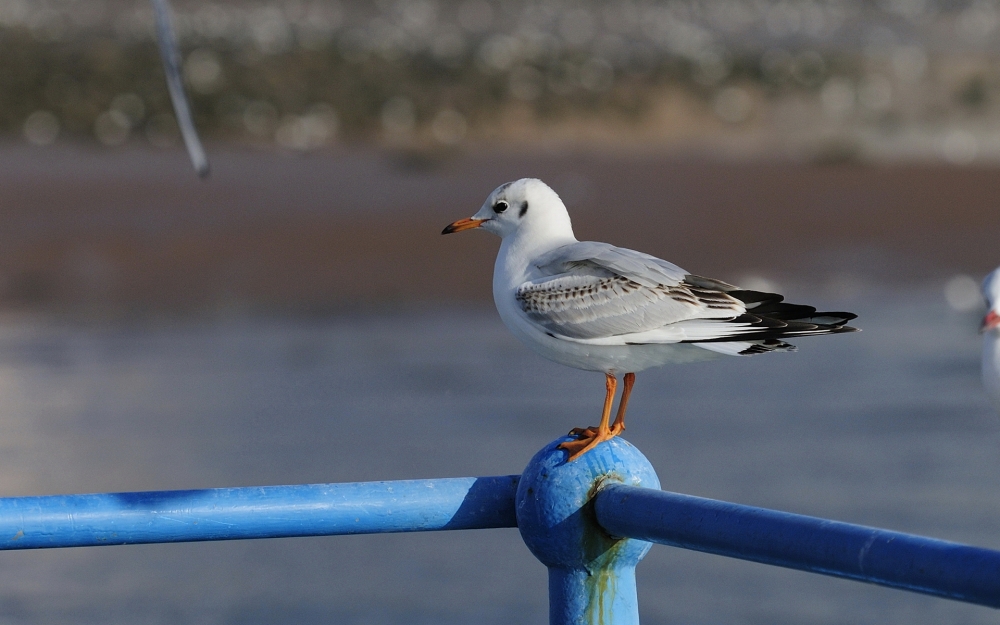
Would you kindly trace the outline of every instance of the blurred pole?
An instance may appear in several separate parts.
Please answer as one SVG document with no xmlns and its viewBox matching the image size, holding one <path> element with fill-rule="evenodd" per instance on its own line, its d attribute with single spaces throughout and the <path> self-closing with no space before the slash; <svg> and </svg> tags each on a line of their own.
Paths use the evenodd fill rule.
<svg viewBox="0 0 1000 625">
<path fill-rule="evenodd" d="M 190 158 L 198 175 L 203 178 L 208 176 L 210 169 L 207 157 L 196 130 L 184 86 L 181 70 L 181 59 L 174 30 L 172 25 L 168 0 L 151 0 L 155 15 L 158 41 L 165 72 L 167 84 L 179 127 Z"/>
</svg>

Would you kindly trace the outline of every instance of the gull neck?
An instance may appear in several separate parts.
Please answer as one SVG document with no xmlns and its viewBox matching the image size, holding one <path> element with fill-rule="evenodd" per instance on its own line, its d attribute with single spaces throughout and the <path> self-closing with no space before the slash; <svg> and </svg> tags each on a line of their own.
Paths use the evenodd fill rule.
<svg viewBox="0 0 1000 625">
<path fill-rule="evenodd" d="M 502 240 L 496 264 L 497 278 L 501 272 L 519 286 L 531 271 L 532 262 L 543 254 L 557 248 L 577 241 L 570 227 L 567 232 L 554 234 L 550 233 L 541 236 L 537 233 L 523 232 L 518 232 Z"/>
</svg>

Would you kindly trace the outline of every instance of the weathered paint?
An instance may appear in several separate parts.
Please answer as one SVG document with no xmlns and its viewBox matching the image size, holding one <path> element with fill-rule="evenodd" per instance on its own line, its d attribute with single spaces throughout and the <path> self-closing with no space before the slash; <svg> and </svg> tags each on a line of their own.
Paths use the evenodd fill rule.
<svg viewBox="0 0 1000 625">
<path fill-rule="evenodd" d="M 603 531 L 597 523 L 593 508 L 594 494 L 607 483 L 621 483 L 658 489 L 659 483 L 651 465 L 637 449 L 619 437 L 602 443 L 573 462 L 567 462 L 568 452 L 557 447 L 568 438 L 553 441 L 533 458 L 522 475 L 517 492 L 517 522 L 524 541 L 532 552 L 549 570 L 550 625 L 635 625 L 639 622 L 635 581 L 635 566 L 651 547 L 649 542 L 614 537 Z"/>
<path fill-rule="evenodd" d="M 515 527 L 514 497 L 518 476 L 261 487 L 6 498 L 0 499 L 0 549 L 18 549 L 328 535 Z"/>
<path fill-rule="evenodd" d="M 1000 551 L 986 549 L 896 532 L 812 517 L 620 484 L 610 484 L 597 494 L 595 501 L 596 518 L 602 527 L 615 534 L 736 558 L 866 582 L 988 606 L 1000 608 Z"/>
</svg>

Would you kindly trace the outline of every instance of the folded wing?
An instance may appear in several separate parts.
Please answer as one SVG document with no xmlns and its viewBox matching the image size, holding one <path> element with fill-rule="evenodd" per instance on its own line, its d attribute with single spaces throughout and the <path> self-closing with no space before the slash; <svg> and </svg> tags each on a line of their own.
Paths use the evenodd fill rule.
<svg viewBox="0 0 1000 625">
<path fill-rule="evenodd" d="M 723 353 L 751 354 L 792 348 L 779 339 L 800 336 L 855 331 L 844 324 L 856 315 L 840 312 L 817 312 L 815 307 L 784 303 L 781 295 L 743 290 L 727 283 L 689 274 L 675 265 L 646 254 L 597 242 L 578 242 L 556 249 L 541 257 L 536 264 L 541 277 L 523 284 L 516 291 L 517 301 L 529 319 L 551 335 L 577 342 L 598 345 L 626 345 L 689 342 Z"/>
<path fill-rule="evenodd" d="M 650 331 L 690 319 L 732 319 L 746 312 L 744 304 L 717 288 L 708 288 L 686 281 L 687 273 L 675 265 L 648 255 L 601 243 L 579 242 L 562 247 L 541 257 L 536 265 L 543 277 L 525 283 L 517 289 L 516 298 L 529 319 L 556 335 L 578 339 L 596 339 Z"/>
</svg>

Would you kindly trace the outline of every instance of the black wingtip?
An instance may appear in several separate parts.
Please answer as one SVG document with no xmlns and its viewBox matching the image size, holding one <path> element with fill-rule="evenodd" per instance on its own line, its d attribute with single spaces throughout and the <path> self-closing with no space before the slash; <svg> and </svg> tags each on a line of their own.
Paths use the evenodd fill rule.
<svg viewBox="0 0 1000 625">
<path fill-rule="evenodd" d="M 834 317 L 838 317 L 842 319 L 846 322 L 857 318 L 859 315 L 849 312 L 836 311 L 834 312 L 827 312 L 817 313 L 817 315 L 821 315 Z"/>
<path fill-rule="evenodd" d="M 739 352 L 740 355 L 753 355 L 767 353 L 775 351 L 793 352 L 797 351 L 797 347 L 791 344 L 778 340 L 770 339 L 761 342 L 753 344 L 749 347 Z"/>
</svg>

